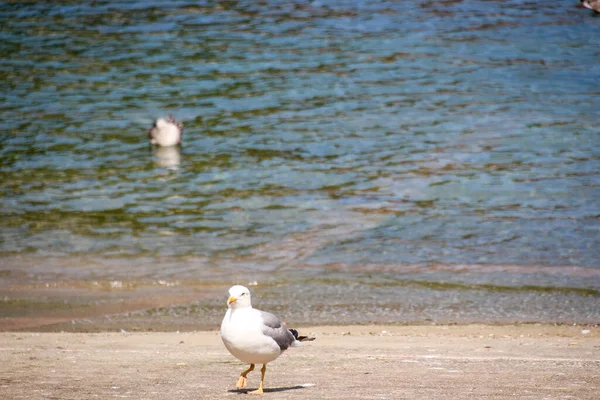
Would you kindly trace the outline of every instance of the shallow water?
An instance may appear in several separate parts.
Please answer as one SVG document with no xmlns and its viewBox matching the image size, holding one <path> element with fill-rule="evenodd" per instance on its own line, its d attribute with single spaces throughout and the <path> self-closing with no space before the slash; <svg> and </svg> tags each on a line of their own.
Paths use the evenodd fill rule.
<svg viewBox="0 0 600 400">
<path fill-rule="evenodd" d="M 600 19 L 571 0 L 540 9 L 539 2 L 509 1 L 383 2 L 231 2 L 145 1 L 0 3 L 1 86 L 0 121 L 1 184 L 0 293 L 4 298 L 4 317 L 24 314 L 22 305 L 52 299 L 88 306 L 139 296 L 162 297 L 165 286 L 192 295 L 214 290 L 217 298 L 149 312 L 218 323 L 224 290 L 231 282 L 255 283 L 263 303 L 304 323 L 446 321 L 507 321 L 600 322 L 600 54 Z M 150 149 L 145 135 L 154 118 L 171 113 L 185 124 L 182 148 Z"/>
</svg>

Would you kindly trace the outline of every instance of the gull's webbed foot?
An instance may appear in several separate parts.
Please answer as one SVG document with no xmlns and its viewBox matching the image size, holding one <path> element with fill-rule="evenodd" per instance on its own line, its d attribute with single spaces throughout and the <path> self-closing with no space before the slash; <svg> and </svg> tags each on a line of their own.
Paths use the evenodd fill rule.
<svg viewBox="0 0 600 400">
<path fill-rule="evenodd" d="M 236 384 L 236 388 L 241 389 L 241 388 L 245 388 L 247 385 L 247 378 L 244 376 L 240 376 Z"/>
<path fill-rule="evenodd" d="M 251 364 L 249 368 L 241 373 L 241 374 L 236 384 L 236 388 L 241 389 L 241 388 L 245 388 L 247 385 L 247 374 L 251 372 L 254 369 L 255 365 Z"/>
</svg>

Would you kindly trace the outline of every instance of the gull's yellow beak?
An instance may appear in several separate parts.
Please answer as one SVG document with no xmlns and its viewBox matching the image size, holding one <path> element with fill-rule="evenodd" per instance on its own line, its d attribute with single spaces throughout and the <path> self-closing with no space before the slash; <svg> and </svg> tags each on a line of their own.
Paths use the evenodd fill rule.
<svg viewBox="0 0 600 400">
<path fill-rule="evenodd" d="M 227 304 L 229 305 L 237 301 L 238 299 L 236 297 L 232 296 L 231 295 L 228 299 Z"/>
</svg>

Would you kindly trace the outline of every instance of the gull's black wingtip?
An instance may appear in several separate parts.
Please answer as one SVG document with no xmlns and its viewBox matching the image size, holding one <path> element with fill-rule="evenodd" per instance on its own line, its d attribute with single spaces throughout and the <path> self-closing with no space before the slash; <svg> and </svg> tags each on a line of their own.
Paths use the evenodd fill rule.
<svg viewBox="0 0 600 400">
<path fill-rule="evenodd" d="M 301 336 L 299 334 L 297 330 L 293 329 L 289 329 L 290 333 L 291 332 L 295 339 L 301 342 L 306 341 L 312 341 L 316 339 L 315 337 Z"/>
</svg>

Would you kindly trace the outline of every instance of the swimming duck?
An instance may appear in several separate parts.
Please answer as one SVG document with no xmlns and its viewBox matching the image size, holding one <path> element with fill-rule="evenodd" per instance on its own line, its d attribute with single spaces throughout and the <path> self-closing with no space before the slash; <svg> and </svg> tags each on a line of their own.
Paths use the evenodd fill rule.
<svg viewBox="0 0 600 400">
<path fill-rule="evenodd" d="M 148 131 L 148 137 L 152 145 L 156 145 L 164 147 L 180 144 L 182 140 L 183 130 L 183 124 L 175 120 L 171 114 L 169 114 L 168 118 L 160 118 L 155 121 L 152 127 Z"/>
</svg>

